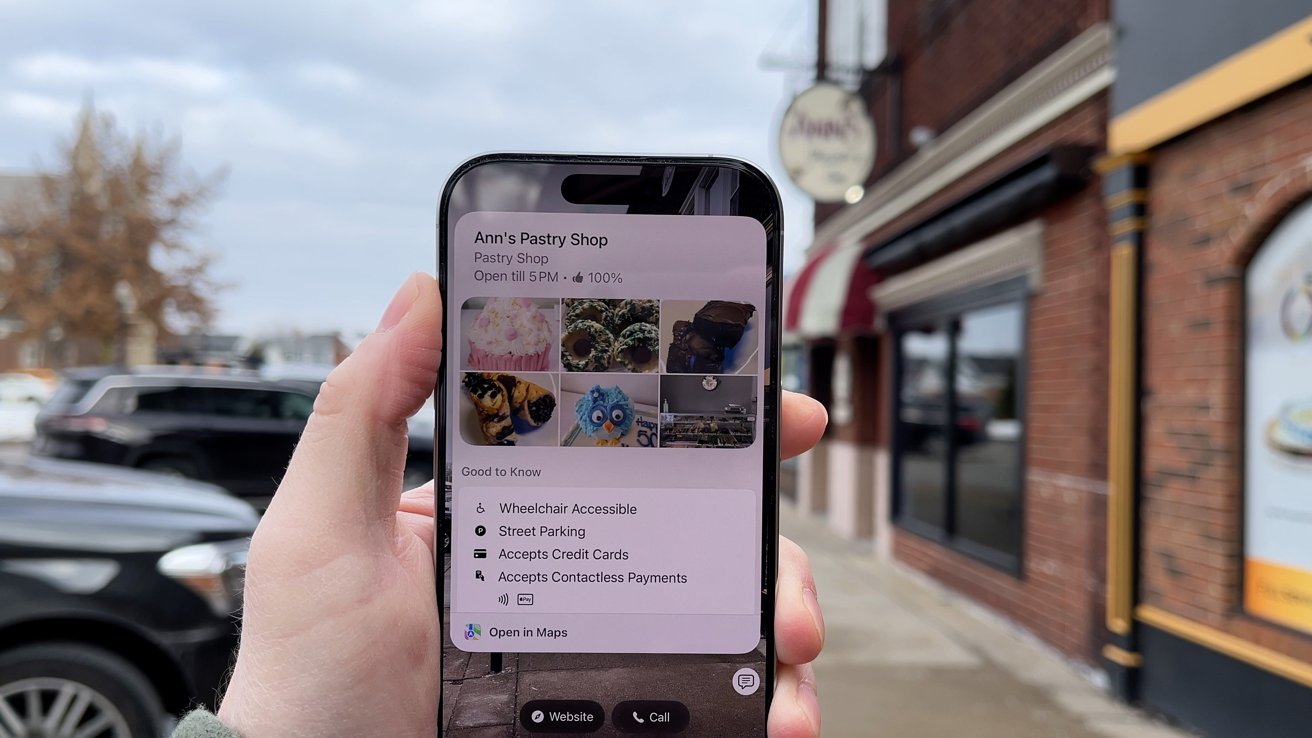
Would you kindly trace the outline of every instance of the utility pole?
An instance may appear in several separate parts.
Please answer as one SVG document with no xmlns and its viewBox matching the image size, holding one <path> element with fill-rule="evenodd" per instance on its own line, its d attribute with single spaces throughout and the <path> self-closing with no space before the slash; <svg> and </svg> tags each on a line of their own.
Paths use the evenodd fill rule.
<svg viewBox="0 0 1312 738">
<path fill-rule="evenodd" d="M 816 82 L 826 81 L 827 73 L 827 60 L 828 0 L 817 0 L 817 36 L 816 59 Z"/>
</svg>

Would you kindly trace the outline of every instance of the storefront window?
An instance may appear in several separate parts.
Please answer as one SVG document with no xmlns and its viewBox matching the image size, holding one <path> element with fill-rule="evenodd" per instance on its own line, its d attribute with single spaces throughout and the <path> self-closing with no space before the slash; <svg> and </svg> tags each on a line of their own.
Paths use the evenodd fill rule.
<svg viewBox="0 0 1312 738">
<path fill-rule="evenodd" d="M 899 349 L 898 402 L 894 450 L 900 521 L 909 528 L 940 539 L 1000 565 L 1014 568 L 1020 558 L 1023 423 L 1022 400 L 1025 323 L 1023 284 L 1012 283 L 960 298 L 924 305 L 898 314 L 892 319 Z"/>
<path fill-rule="evenodd" d="M 946 367 L 948 362 L 949 342 L 944 326 L 931 323 L 902 333 L 900 337 L 901 353 L 901 381 L 898 425 L 901 435 L 901 481 L 906 515 L 918 521 L 942 529 L 946 523 L 947 449 L 944 424 L 947 395 Z"/>
<path fill-rule="evenodd" d="M 1019 557 L 1021 467 L 1020 442 L 1022 428 L 1018 387 L 1023 331 L 1023 310 L 1018 302 L 969 312 L 962 315 L 957 342 L 957 437 L 956 476 L 958 493 L 956 509 L 957 535 L 965 539 L 1013 557 Z"/>
<path fill-rule="evenodd" d="M 1272 233 L 1249 265 L 1245 283 L 1246 301 L 1245 359 L 1246 375 L 1245 408 L 1244 607 L 1250 614 L 1312 634 L 1312 494 L 1312 332 L 1312 200 L 1294 210 Z"/>
</svg>

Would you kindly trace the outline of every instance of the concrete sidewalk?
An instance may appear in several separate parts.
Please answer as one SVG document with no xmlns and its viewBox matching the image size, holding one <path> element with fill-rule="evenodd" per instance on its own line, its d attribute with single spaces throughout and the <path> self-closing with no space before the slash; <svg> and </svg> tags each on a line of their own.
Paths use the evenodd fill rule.
<svg viewBox="0 0 1312 738">
<path fill-rule="evenodd" d="M 781 530 L 802 545 L 810 554 L 827 623 L 827 646 L 816 666 L 826 738 L 886 736 L 902 738 L 1183 738 L 1190 735 L 1162 724 L 1111 699 L 1067 663 L 1021 637 L 1002 622 L 961 598 L 873 560 L 867 549 L 839 539 L 817 521 L 804 518 L 785 502 L 781 511 Z"/>
</svg>

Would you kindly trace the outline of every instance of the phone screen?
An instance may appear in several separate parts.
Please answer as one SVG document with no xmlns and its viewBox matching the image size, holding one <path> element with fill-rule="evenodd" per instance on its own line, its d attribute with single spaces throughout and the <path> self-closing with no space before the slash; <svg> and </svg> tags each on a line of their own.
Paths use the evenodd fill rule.
<svg viewBox="0 0 1312 738">
<path fill-rule="evenodd" d="M 443 199 L 439 271 L 446 303 L 444 372 L 438 402 L 446 431 L 440 441 L 449 497 L 443 592 L 443 727 L 445 735 L 601 734 L 763 735 L 772 681 L 777 389 L 773 381 L 779 215 L 777 196 L 765 176 L 737 162 L 491 156 L 468 164 L 454 175 Z"/>
</svg>

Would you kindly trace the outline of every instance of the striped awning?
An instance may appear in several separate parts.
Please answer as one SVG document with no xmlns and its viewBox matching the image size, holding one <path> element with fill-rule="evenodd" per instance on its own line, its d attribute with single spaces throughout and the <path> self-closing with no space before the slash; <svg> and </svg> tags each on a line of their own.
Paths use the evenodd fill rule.
<svg viewBox="0 0 1312 738">
<path fill-rule="evenodd" d="M 832 337 L 850 331 L 872 332 L 875 327 L 875 306 L 869 292 L 880 280 L 876 273 L 863 264 L 861 257 L 865 249 L 858 245 L 841 248 L 829 246 L 816 250 L 786 287 L 784 322 L 784 336 L 806 339 Z"/>
</svg>

